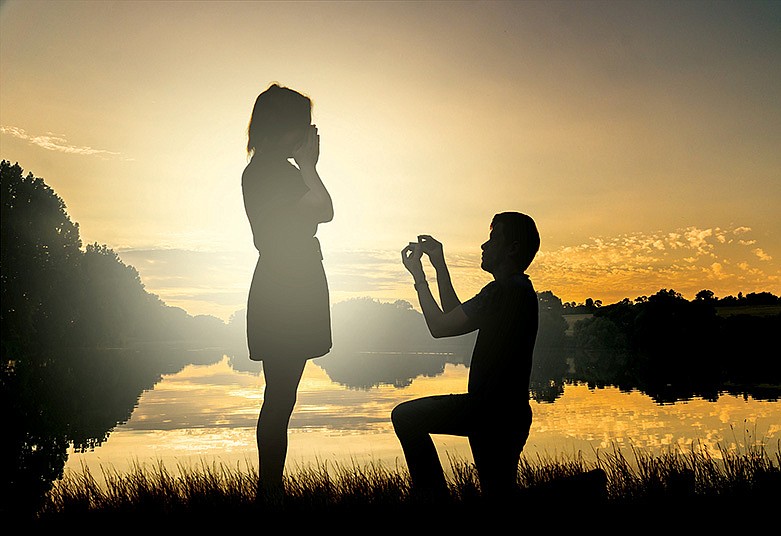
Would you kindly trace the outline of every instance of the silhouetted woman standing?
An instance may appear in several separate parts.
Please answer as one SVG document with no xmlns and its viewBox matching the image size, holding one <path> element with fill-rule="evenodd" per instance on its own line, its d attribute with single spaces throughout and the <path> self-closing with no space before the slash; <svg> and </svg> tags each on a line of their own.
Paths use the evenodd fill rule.
<svg viewBox="0 0 781 536">
<path fill-rule="evenodd" d="M 316 170 L 319 153 L 319 137 L 316 126 L 311 124 L 311 100 L 298 92 L 273 84 L 256 99 L 249 126 L 247 151 L 251 158 L 241 177 L 245 208 L 259 255 L 249 293 L 247 311 L 247 334 L 250 359 L 263 362 L 265 389 L 257 427 L 261 491 L 282 493 L 283 475 L 288 443 L 287 429 L 296 400 L 298 388 L 307 360 L 327 354 L 332 346 L 329 295 L 319 242 L 315 235 L 319 224 L 333 219 L 333 203 Z"/>
</svg>

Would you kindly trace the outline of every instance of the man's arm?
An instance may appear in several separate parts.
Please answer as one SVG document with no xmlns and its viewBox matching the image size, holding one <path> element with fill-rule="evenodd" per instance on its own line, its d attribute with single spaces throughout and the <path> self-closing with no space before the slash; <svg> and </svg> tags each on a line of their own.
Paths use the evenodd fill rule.
<svg viewBox="0 0 781 536">
<path fill-rule="evenodd" d="M 435 338 L 449 337 L 460 335 L 474 331 L 477 327 L 462 310 L 460 304 L 448 312 L 443 312 L 435 301 L 428 284 L 420 261 L 422 254 L 422 246 L 419 242 L 410 244 L 402 250 L 402 259 L 405 266 L 413 276 L 420 306 L 431 335 Z"/>
<path fill-rule="evenodd" d="M 451 337 L 468 333 L 478 328 L 463 311 L 460 304 L 450 311 L 446 313 L 442 311 L 434 299 L 428 285 L 425 281 L 424 283 L 415 285 L 418 295 L 419 302 L 431 335 L 435 338 Z"/>
<path fill-rule="evenodd" d="M 429 256 L 430 261 L 436 272 L 437 281 L 439 294 L 443 312 L 448 313 L 458 307 L 461 303 L 454 289 L 448 268 L 445 261 L 442 244 L 438 241 L 429 235 L 419 235 L 418 240 L 421 245 L 423 252 Z"/>
</svg>

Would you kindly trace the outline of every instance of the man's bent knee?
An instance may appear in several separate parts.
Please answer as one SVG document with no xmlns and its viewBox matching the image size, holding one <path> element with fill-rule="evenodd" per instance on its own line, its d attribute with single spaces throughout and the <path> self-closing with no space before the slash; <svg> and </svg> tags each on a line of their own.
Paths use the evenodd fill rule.
<svg viewBox="0 0 781 536">
<path fill-rule="evenodd" d="M 414 422 L 415 412 L 412 402 L 404 402 L 394 407 L 391 413 L 391 420 L 393 425 L 396 430 L 403 429 L 409 426 Z"/>
<path fill-rule="evenodd" d="M 403 405 L 406 403 L 402 403 L 393 408 L 391 415 L 391 420 L 394 426 L 398 426 L 398 425 L 406 420 L 406 416 L 407 412 Z"/>
</svg>

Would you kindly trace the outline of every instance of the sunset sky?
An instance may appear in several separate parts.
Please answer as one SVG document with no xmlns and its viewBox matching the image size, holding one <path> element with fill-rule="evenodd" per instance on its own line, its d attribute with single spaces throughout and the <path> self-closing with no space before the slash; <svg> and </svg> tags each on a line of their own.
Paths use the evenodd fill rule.
<svg viewBox="0 0 781 536">
<path fill-rule="evenodd" d="M 550 290 L 564 301 L 602 300 L 604 304 L 672 288 L 691 300 L 698 290 L 710 289 L 719 297 L 781 288 L 781 2 L 326 2 L 5 1 L 0 4 L 0 156 L 44 179 L 62 197 L 85 242 L 106 244 L 138 270 L 147 289 L 192 314 L 210 314 L 226 319 L 244 306 L 256 255 L 241 199 L 240 176 L 247 163 L 246 130 L 254 99 L 273 81 L 311 95 L 321 140 L 320 173 L 334 200 L 336 219 L 319 230 L 333 302 L 356 296 L 415 301 L 410 277 L 401 264 L 399 251 L 421 232 L 443 241 L 458 294 L 465 301 L 491 279 L 479 269 L 479 256 L 492 214 L 510 209 L 528 213 L 539 223 L 542 248 L 529 272 L 538 291 Z"/>
</svg>

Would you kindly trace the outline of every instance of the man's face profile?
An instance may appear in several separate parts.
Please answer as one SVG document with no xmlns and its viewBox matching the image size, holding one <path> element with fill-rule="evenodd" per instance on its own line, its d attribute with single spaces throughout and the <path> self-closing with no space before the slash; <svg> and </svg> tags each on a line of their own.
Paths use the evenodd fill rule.
<svg viewBox="0 0 781 536">
<path fill-rule="evenodd" d="M 506 255 L 503 228 L 503 224 L 500 222 L 493 225 L 489 236 L 489 240 L 481 245 L 482 255 L 481 268 L 486 271 L 493 274 L 504 260 Z"/>
</svg>

